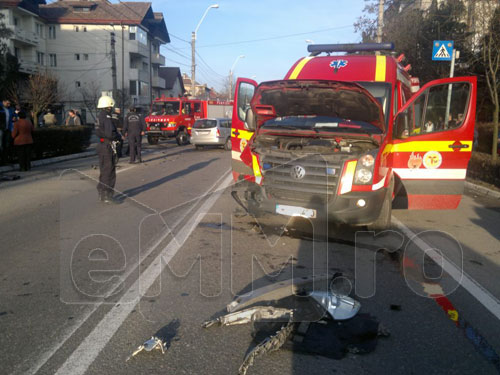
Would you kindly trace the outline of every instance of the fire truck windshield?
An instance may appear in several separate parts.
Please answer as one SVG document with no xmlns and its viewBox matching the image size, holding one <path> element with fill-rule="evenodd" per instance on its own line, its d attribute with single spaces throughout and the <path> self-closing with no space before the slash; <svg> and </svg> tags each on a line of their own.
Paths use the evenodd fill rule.
<svg viewBox="0 0 500 375">
<path fill-rule="evenodd" d="M 167 115 L 179 115 L 180 103 L 179 101 L 165 101 L 167 102 L 163 102 L 153 103 L 152 111 L 152 115 L 156 116 Z"/>
</svg>

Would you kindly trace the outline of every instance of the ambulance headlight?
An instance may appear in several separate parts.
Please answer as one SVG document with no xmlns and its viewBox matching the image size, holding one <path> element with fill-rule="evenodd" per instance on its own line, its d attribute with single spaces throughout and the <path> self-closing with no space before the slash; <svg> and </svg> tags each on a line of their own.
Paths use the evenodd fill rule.
<svg viewBox="0 0 500 375">
<path fill-rule="evenodd" d="M 358 185 L 363 185 L 370 184 L 372 180 L 373 176 L 373 172 L 365 168 L 361 168 L 356 171 L 355 176 L 354 183 Z"/>
<path fill-rule="evenodd" d="M 373 180 L 374 169 L 375 163 L 376 150 L 374 150 L 364 155 L 359 158 L 354 176 L 354 185 L 370 185 Z"/>
<path fill-rule="evenodd" d="M 171 126 L 175 126 L 177 124 L 174 122 L 169 122 L 168 124 L 171 128 Z"/>
<path fill-rule="evenodd" d="M 373 155 L 369 154 L 363 156 L 359 159 L 359 163 L 364 167 L 367 168 L 373 168 L 374 162 L 375 164 L 375 159 Z"/>
</svg>

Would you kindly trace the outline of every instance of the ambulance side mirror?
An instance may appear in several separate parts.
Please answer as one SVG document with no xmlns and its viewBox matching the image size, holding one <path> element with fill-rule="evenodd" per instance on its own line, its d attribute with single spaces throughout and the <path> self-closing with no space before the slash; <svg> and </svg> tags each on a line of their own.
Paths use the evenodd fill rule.
<svg viewBox="0 0 500 375">
<path fill-rule="evenodd" d="M 252 109 L 251 108 L 247 108 L 245 114 L 245 120 L 244 125 L 246 130 L 251 131 L 255 131 L 256 129 L 256 122 L 255 115 Z"/>
<path fill-rule="evenodd" d="M 409 135 L 409 129 L 410 125 L 408 119 L 408 113 L 409 112 L 406 111 L 398 113 L 394 121 L 394 129 L 393 138 L 398 139 L 404 139 L 408 137 Z"/>
</svg>

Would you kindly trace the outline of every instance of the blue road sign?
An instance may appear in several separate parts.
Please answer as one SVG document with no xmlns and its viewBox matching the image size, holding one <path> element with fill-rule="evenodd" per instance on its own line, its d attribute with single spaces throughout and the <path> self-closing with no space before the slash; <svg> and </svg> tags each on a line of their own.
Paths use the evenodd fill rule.
<svg viewBox="0 0 500 375">
<path fill-rule="evenodd" d="M 453 50 L 454 46 L 454 41 L 443 41 L 435 40 L 434 42 L 433 40 L 433 45 L 432 60 L 435 61 L 451 61 L 452 59 Z"/>
</svg>

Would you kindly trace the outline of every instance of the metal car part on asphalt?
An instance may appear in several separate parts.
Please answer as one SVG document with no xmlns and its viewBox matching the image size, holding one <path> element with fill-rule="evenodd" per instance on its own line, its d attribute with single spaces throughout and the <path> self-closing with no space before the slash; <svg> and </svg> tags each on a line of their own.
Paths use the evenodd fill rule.
<svg viewBox="0 0 500 375">
<path fill-rule="evenodd" d="M 228 314 L 213 320 L 208 321 L 202 324 L 202 328 L 207 328 L 217 324 L 224 326 L 244 324 L 256 321 L 269 320 L 274 320 L 282 318 L 285 318 L 290 321 L 293 315 L 293 310 L 284 308 L 276 308 L 269 306 L 259 306 Z"/>
<path fill-rule="evenodd" d="M 258 302 L 278 300 L 292 295 L 296 295 L 303 292 L 304 293 L 312 292 L 316 286 L 316 282 L 326 282 L 331 279 L 331 275 L 325 274 L 319 274 L 305 277 L 301 277 L 282 281 L 257 289 L 249 293 L 236 298 L 234 301 L 227 305 L 227 312 L 235 312 Z"/>
<path fill-rule="evenodd" d="M 135 350 L 126 360 L 127 361 L 138 354 L 139 353 L 144 350 L 148 352 L 149 352 L 155 349 L 161 350 L 162 354 L 165 354 L 166 346 L 166 342 L 163 340 L 155 336 L 153 336 L 148 340 L 146 341 Z"/>
<path fill-rule="evenodd" d="M 313 291 L 308 295 L 320 304 L 329 314 L 334 320 L 344 320 L 349 319 L 355 316 L 358 312 L 361 306 L 359 302 L 349 297 L 329 292 Z"/>
</svg>

